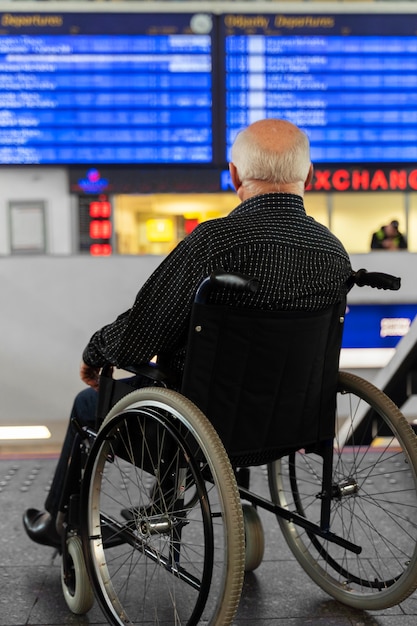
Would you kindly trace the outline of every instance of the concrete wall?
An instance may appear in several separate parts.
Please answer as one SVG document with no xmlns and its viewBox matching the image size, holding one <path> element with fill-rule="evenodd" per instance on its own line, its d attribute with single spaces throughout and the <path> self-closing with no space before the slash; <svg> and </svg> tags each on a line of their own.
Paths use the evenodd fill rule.
<svg viewBox="0 0 417 626">
<path fill-rule="evenodd" d="M 93 331 L 112 320 L 131 305 L 138 289 L 162 259 L 161 257 L 125 257 L 97 258 L 85 256 L 56 256 L 8 257 L 0 258 L 1 305 L 0 310 L 0 391 L 1 395 L 0 423 L 43 423 L 53 420 L 66 420 L 74 394 L 84 386 L 78 378 L 78 368 L 83 349 Z M 389 292 L 356 287 L 351 293 L 350 302 L 417 302 L 415 279 L 417 272 L 417 254 L 379 252 L 351 257 L 354 269 L 364 267 L 370 270 L 386 271 L 402 277 L 402 289 L 398 292 Z"/>
<path fill-rule="evenodd" d="M 86 256 L 68 257 L 0 257 L 0 280 L 1 296 L 0 319 L 0 424 L 43 423 L 52 420 L 66 419 L 74 394 L 84 386 L 77 374 L 82 351 L 93 332 L 131 306 L 137 291 L 160 261 L 161 257 L 133 257 L 95 258 Z"/>
</svg>

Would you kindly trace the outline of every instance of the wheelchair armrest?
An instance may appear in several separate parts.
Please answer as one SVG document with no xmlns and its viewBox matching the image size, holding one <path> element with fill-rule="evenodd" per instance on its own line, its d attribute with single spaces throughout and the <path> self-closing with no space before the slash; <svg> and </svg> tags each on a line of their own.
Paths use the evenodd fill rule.
<svg viewBox="0 0 417 626">
<path fill-rule="evenodd" d="M 136 365 L 132 365 L 124 368 L 125 370 L 130 372 L 136 375 L 141 375 L 146 377 L 153 381 L 158 382 L 165 382 L 172 379 L 172 375 L 156 363 L 152 362 L 147 363 L 143 363 Z"/>
<path fill-rule="evenodd" d="M 124 378 L 113 378 L 113 367 L 109 365 L 104 366 L 101 371 L 99 385 L 98 400 L 96 418 L 96 429 L 98 430 L 104 418 L 115 403 L 127 394 L 139 388 L 155 384 L 161 386 L 167 386 L 172 383 L 173 377 L 168 371 L 156 363 L 151 362 L 123 367 L 124 371 L 134 374 L 133 376 Z M 141 380 L 142 377 L 149 380 L 149 384 L 145 380 Z"/>
<path fill-rule="evenodd" d="M 133 374 L 146 377 L 155 382 L 159 382 L 163 383 L 168 381 L 173 382 L 176 378 L 174 374 L 163 367 L 158 363 L 150 362 L 144 363 L 135 364 L 123 367 L 122 369 Z M 100 377 L 113 378 L 113 366 L 108 364 L 101 369 Z"/>
</svg>

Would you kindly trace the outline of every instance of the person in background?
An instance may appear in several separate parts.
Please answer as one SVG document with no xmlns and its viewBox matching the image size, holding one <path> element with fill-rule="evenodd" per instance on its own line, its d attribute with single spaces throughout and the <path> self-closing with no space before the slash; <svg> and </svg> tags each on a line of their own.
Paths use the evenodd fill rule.
<svg viewBox="0 0 417 626">
<path fill-rule="evenodd" d="M 398 220 L 393 220 L 387 225 L 382 227 L 372 235 L 371 246 L 371 250 L 390 250 L 407 249 L 407 242 L 402 233 L 398 230 L 399 224 Z"/>
<path fill-rule="evenodd" d="M 310 184 L 313 174 L 308 136 L 296 126 L 286 120 L 266 119 L 255 122 L 238 134 L 232 148 L 232 161 L 229 166 L 231 177 L 240 203 L 228 216 L 201 223 L 168 255 L 139 291 L 131 308 L 93 334 L 83 353 L 80 376 L 89 387 L 80 392 L 76 398 L 71 415 L 78 418 L 81 426 L 94 426 L 100 369 L 107 364 L 120 368 L 149 361 L 155 356 L 180 377 L 184 363 L 190 314 L 195 292 L 201 281 L 217 269 L 256 277 L 260 283 L 256 293 L 243 295 L 239 306 L 272 310 L 299 310 L 318 311 L 340 302 L 346 293 L 346 282 L 352 272 L 349 256 L 342 244 L 328 229 L 306 214 L 303 199 L 305 188 Z M 67 504 L 60 502 L 72 444 L 76 435 L 69 426 L 45 505 L 45 510 L 29 509 L 24 513 L 23 523 L 28 536 L 37 543 L 60 547 L 60 519 Z M 218 297 L 223 305 L 228 303 L 228 294 L 223 292 Z"/>
</svg>

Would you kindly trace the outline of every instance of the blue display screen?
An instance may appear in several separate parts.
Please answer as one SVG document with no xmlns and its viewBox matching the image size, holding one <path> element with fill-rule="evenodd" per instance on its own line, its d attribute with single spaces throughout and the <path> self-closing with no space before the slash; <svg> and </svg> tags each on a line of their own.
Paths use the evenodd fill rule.
<svg viewBox="0 0 417 626">
<path fill-rule="evenodd" d="M 212 141 L 212 69 L 213 25 L 211 17 L 182 14 L 12 14 L 2 13 L 0 18 L 2 28 L 0 39 L 0 164 L 139 163 L 211 163 L 213 158 Z"/>
<path fill-rule="evenodd" d="M 230 157 L 230 146 L 239 129 L 262 117 L 283 117 L 301 126 L 310 137 L 314 164 L 416 163 L 417 159 L 417 33 L 414 14 L 230 14 L 214 15 L 207 13 L 82 13 L 20 12 L 0 13 L 0 164 L 123 164 L 225 166 Z"/>
<path fill-rule="evenodd" d="M 361 305 L 349 305 L 346 312 L 342 348 L 394 348 L 403 336 L 407 334 L 413 321 L 417 314 L 417 304 L 393 304 Z"/>
<path fill-rule="evenodd" d="M 225 15 L 222 19 L 222 38 L 225 43 L 226 72 L 225 76 L 227 155 L 230 159 L 230 147 L 238 129 L 263 117 L 284 117 L 302 127 L 310 137 L 313 163 L 330 163 L 408 162 L 417 160 L 417 40 L 414 16 L 389 14 L 380 15 L 264 15 Z"/>
</svg>

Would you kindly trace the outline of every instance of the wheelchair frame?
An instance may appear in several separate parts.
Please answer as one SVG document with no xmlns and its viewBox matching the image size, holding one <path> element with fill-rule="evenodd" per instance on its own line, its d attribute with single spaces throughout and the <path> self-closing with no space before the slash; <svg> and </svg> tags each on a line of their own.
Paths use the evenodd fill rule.
<svg viewBox="0 0 417 626">
<path fill-rule="evenodd" d="M 75 614 L 89 611 L 95 595 L 109 622 L 118 626 L 157 623 L 194 625 L 203 622 L 218 626 L 231 625 L 239 604 L 245 571 L 256 569 L 263 560 L 264 540 L 258 508 L 274 513 L 289 548 L 309 576 L 332 597 L 355 608 L 377 610 L 400 603 L 417 588 L 417 437 L 399 410 L 385 394 L 366 380 L 346 372 L 340 372 L 337 398 L 345 433 L 344 440 L 324 441 L 306 448 L 289 450 L 267 464 L 270 500 L 253 493 L 239 466 L 234 466 L 211 422 L 188 398 L 156 381 L 156 385 L 132 391 L 112 407 L 99 430 L 80 429 L 86 461 L 81 480 L 81 496 L 72 495 L 64 526 L 62 584 L 67 604 Z M 359 271 L 354 277 L 356 284 L 398 288 L 390 276 Z M 363 427 L 357 429 L 359 412 Z M 346 428 L 346 420 L 351 420 L 351 429 Z"/>
</svg>

